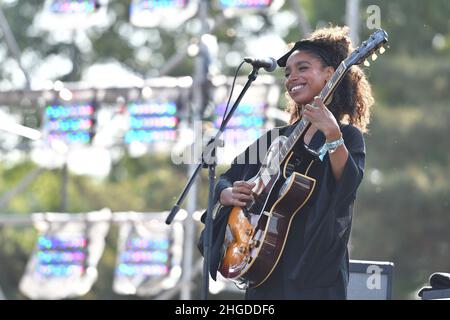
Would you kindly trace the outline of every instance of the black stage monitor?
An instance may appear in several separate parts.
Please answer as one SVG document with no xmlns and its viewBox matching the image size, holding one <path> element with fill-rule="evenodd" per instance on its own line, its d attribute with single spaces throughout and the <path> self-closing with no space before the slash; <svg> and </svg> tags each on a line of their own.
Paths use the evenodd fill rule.
<svg viewBox="0 0 450 320">
<path fill-rule="evenodd" d="M 350 272 L 349 283 L 347 290 L 347 300 L 387 300 L 391 299 L 392 289 L 392 281 L 394 264 L 392 262 L 380 261 L 350 260 L 349 271 Z"/>
</svg>

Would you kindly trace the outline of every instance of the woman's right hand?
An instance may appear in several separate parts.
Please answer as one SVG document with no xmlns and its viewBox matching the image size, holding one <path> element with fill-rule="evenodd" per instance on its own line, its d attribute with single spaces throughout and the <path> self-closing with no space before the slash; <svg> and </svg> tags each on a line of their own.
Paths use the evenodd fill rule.
<svg viewBox="0 0 450 320">
<path fill-rule="evenodd" d="M 222 205 L 227 206 L 238 206 L 242 207 L 246 206 L 248 202 L 253 201 L 252 189 L 257 185 L 253 182 L 249 183 L 245 181 L 237 181 L 233 183 L 233 187 L 229 187 L 225 189 L 221 192 L 219 201 Z"/>
</svg>

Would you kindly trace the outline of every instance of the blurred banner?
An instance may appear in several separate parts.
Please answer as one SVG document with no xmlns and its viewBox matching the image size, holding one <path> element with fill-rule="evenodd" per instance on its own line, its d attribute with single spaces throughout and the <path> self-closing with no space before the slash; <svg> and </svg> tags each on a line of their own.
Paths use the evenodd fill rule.
<svg viewBox="0 0 450 320">
<path fill-rule="evenodd" d="M 284 0 L 216 0 L 214 3 L 217 8 L 221 9 L 226 17 L 232 17 L 242 15 L 247 15 L 253 13 L 258 13 L 262 12 L 271 13 L 278 11 L 284 3 Z"/>
<path fill-rule="evenodd" d="M 83 103 L 79 102 L 77 103 L 72 103 L 48 104 L 45 109 L 42 130 L 50 145 L 55 140 L 59 140 L 68 145 L 77 144 L 90 144 L 95 131 L 96 115 L 96 103 L 90 102 Z"/>
<path fill-rule="evenodd" d="M 234 158 L 242 152 L 252 143 L 267 131 L 275 126 L 277 121 L 272 117 L 268 117 L 269 109 L 276 108 L 280 94 L 280 90 L 275 78 L 270 75 L 260 75 L 247 93 L 243 98 L 229 122 L 221 138 L 224 142 L 224 147 L 217 150 L 218 163 L 225 164 L 232 162 Z M 213 86 L 211 90 L 211 97 L 213 108 L 210 116 L 213 123 L 212 125 L 213 129 L 205 132 L 206 136 L 214 136 L 222 123 L 224 117 L 225 111 L 230 111 L 234 102 L 232 100 L 226 109 L 232 78 L 222 77 L 215 77 L 213 80 Z M 235 90 L 239 92 L 246 81 L 246 77 L 237 77 Z"/>
<path fill-rule="evenodd" d="M 63 299 L 80 297 L 87 293 L 97 279 L 97 265 L 105 246 L 105 238 L 109 228 L 111 217 L 109 209 L 81 214 L 49 213 L 38 215 L 34 222 L 39 234 L 35 248 L 28 262 L 25 273 L 20 281 L 19 288 L 24 295 L 31 299 Z"/>
<path fill-rule="evenodd" d="M 160 292 L 174 287 L 180 278 L 183 248 L 183 228 L 181 219 L 177 219 L 169 226 L 164 222 L 168 212 L 152 213 L 127 212 L 127 220 L 120 224 L 117 260 L 113 289 L 118 294 L 146 296 L 156 295 Z M 185 210 L 181 210 L 179 217 L 186 216 Z"/>
<path fill-rule="evenodd" d="M 162 1 L 156 0 L 132 0 L 129 7 L 130 19 L 130 23 L 138 27 L 146 27 L 150 28 L 158 26 L 162 26 L 166 28 L 173 29 L 178 27 L 188 19 L 195 15 L 198 5 L 199 0 L 166 0 Z"/>
<path fill-rule="evenodd" d="M 177 116 L 177 105 L 175 101 L 153 101 L 135 102 L 130 102 L 127 107 L 127 114 L 129 117 L 129 128 L 124 136 L 124 143 L 129 144 L 134 142 L 147 143 L 168 142 L 176 140 L 177 136 L 177 131 L 176 131 L 179 120 Z"/>
</svg>

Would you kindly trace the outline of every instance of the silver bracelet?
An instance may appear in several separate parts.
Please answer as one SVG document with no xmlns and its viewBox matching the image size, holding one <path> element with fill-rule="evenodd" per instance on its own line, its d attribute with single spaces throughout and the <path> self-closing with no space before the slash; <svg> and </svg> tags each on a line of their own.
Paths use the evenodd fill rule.
<svg viewBox="0 0 450 320">
<path fill-rule="evenodd" d="M 327 152 L 331 154 L 332 153 L 336 151 L 336 150 L 339 146 L 344 144 L 344 140 L 341 134 L 341 137 L 338 139 L 334 141 L 324 143 L 324 144 L 319 151 L 319 157 L 322 162 L 323 160 L 323 159 Z"/>
<path fill-rule="evenodd" d="M 334 152 L 335 152 L 338 147 L 344 144 L 344 141 L 342 135 L 339 139 L 331 142 L 326 143 L 326 147 L 329 154 L 330 152 L 330 154 Z"/>
</svg>

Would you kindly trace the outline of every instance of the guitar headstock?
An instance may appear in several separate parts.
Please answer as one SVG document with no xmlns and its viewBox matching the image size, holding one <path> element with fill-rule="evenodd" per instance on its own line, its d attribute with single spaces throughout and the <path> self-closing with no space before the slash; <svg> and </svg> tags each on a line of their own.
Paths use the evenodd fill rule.
<svg viewBox="0 0 450 320">
<path fill-rule="evenodd" d="M 345 60 L 345 64 L 348 69 L 351 66 L 360 64 L 364 62 L 364 65 L 369 66 L 370 64 L 366 60 L 370 55 L 374 61 L 377 57 L 376 53 L 375 53 L 378 49 L 380 54 L 383 54 L 385 51 L 384 45 L 388 42 L 388 34 L 382 29 L 377 29 L 368 39 L 362 42 L 360 46 L 351 53 Z"/>
</svg>

